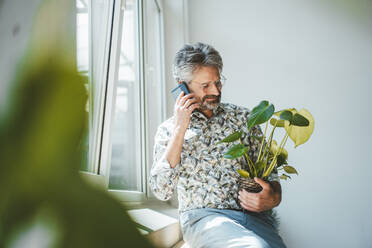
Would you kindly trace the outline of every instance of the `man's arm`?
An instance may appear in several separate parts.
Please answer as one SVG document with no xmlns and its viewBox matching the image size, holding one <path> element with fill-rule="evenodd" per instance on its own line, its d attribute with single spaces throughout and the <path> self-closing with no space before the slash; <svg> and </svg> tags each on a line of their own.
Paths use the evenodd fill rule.
<svg viewBox="0 0 372 248">
<path fill-rule="evenodd" d="M 279 205 L 281 201 L 281 196 L 282 192 L 280 183 L 275 181 L 268 183 L 261 179 L 255 178 L 256 182 L 260 184 L 263 188 L 261 192 L 257 193 L 250 193 L 245 190 L 241 190 L 239 193 L 239 199 L 242 207 L 250 211 L 256 212 L 260 212 L 271 209 Z"/>
<path fill-rule="evenodd" d="M 178 180 L 179 170 L 175 167 L 179 164 L 184 140 L 184 136 L 190 121 L 190 117 L 193 110 L 199 105 L 195 103 L 196 99 L 192 99 L 193 93 L 185 96 L 181 93 L 176 102 L 174 112 L 174 129 L 170 138 L 168 133 L 160 128 L 159 128 L 155 138 L 154 153 L 154 162 L 150 172 L 149 183 L 154 195 L 159 199 L 164 201 L 170 199 L 176 186 Z"/>
</svg>

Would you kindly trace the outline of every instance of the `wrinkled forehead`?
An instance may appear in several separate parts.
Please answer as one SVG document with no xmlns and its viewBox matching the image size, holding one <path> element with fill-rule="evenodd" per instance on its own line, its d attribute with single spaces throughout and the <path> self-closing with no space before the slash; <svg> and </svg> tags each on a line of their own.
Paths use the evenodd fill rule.
<svg viewBox="0 0 372 248">
<path fill-rule="evenodd" d="M 195 69 L 193 73 L 192 74 L 192 82 L 205 83 L 210 83 L 219 80 L 220 76 L 220 74 L 217 68 L 212 66 L 202 66 L 200 67 Z"/>
</svg>

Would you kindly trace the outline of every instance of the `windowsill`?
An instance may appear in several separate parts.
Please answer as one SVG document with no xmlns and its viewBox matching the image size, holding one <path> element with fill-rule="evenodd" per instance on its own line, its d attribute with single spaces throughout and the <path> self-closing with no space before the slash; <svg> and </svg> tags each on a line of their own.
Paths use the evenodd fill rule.
<svg viewBox="0 0 372 248">
<path fill-rule="evenodd" d="M 149 200 L 143 203 L 124 203 L 124 204 L 128 210 L 128 213 L 132 219 L 136 224 L 141 233 L 145 235 L 149 239 L 151 243 L 157 247 L 172 247 L 181 241 L 182 241 L 182 235 L 178 217 L 178 209 L 175 208 L 167 203 L 156 200 Z"/>
</svg>

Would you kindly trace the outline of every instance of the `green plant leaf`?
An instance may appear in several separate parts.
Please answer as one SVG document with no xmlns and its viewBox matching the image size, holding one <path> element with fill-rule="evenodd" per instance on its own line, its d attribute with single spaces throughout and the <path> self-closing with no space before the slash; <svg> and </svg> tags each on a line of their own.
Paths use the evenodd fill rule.
<svg viewBox="0 0 372 248">
<path fill-rule="evenodd" d="M 297 113 L 296 112 L 293 116 L 292 120 L 291 121 L 291 125 L 300 126 L 307 126 L 309 125 L 309 121 L 303 116 Z"/>
<path fill-rule="evenodd" d="M 281 112 L 280 115 L 280 119 L 282 120 L 286 120 L 291 122 L 293 117 L 293 116 L 292 112 L 288 110 L 285 110 Z"/>
<path fill-rule="evenodd" d="M 291 178 L 289 175 L 283 174 L 280 176 L 280 179 L 287 180 L 288 178 L 292 179 Z"/>
<path fill-rule="evenodd" d="M 284 154 L 279 154 L 277 158 L 277 167 L 279 167 L 285 164 L 287 164 L 286 158 Z"/>
<path fill-rule="evenodd" d="M 258 171 L 262 171 L 263 170 L 265 166 L 265 162 L 263 161 L 259 161 L 261 162 L 256 162 L 254 166 L 255 166 L 255 167 Z"/>
<path fill-rule="evenodd" d="M 242 134 L 242 132 L 238 131 L 240 132 L 235 132 L 231 134 L 222 140 L 217 143 L 216 145 L 220 144 L 221 143 L 230 143 L 235 141 L 241 138 Z"/>
<path fill-rule="evenodd" d="M 276 140 L 272 140 L 271 144 L 269 148 L 270 152 L 274 155 L 279 151 L 279 146 L 277 144 Z M 284 160 L 287 159 L 288 155 L 288 151 L 284 148 L 283 148 L 279 155 L 283 156 Z"/>
<path fill-rule="evenodd" d="M 269 103 L 268 101 L 262 101 L 255 107 L 254 107 L 248 118 L 247 123 L 247 127 L 249 132 L 250 131 L 252 127 L 263 123 L 269 120 L 273 114 L 275 110 L 274 105 Z"/>
<path fill-rule="evenodd" d="M 276 118 L 271 118 L 270 120 L 270 124 L 273 126 L 279 127 L 283 127 L 286 125 L 284 124 L 285 122 L 284 120 L 274 119 Z"/>
<path fill-rule="evenodd" d="M 250 175 L 248 171 L 242 169 L 238 169 L 237 171 L 240 175 L 241 176 L 245 178 L 250 178 Z"/>
<path fill-rule="evenodd" d="M 264 136 L 260 136 L 252 135 L 248 137 L 251 137 L 257 140 L 262 141 L 263 137 Z"/>
<path fill-rule="evenodd" d="M 283 166 L 283 167 L 285 171 L 286 172 L 290 174 L 297 174 L 298 176 L 298 173 L 294 167 L 287 165 L 285 166 Z"/>
<path fill-rule="evenodd" d="M 249 148 L 247 147 L 243 144 L 237 144 L 230 148 L 223 156 L 224 158 L 231 159 L 235 159 L 242 156 L 247 152 Z"/>
<path fill-rule="evenodd" d="M 305 109 L 302 109 L 298 112 L 294 109 L 291 110 L 294 114 L 298 113 L 306 118 L 309 122 L 309 126 L 298 126 L 290 125 L 290 124 L 286 122 L 285 125 L 285 129 L 291 139 L 295 144 L 295 147 L 305 143 L 311 136 L 313 132 L 314 128 L 314 119 L 310 112 Z"/>
</svg>

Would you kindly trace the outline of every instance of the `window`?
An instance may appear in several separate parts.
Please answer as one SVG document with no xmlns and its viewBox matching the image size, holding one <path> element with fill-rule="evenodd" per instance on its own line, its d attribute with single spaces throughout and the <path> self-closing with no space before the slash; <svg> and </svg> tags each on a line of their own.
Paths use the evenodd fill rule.
<svg viewBox="0 0 372 248">
<path fill-rule="evenodd" d="M 85 157 L 80 170 L 94 174 L 99 174 L 99 163 L 101 132 L 102 128 L 103 102 L 107 80 L 108 58 L 112 13 L 113 2 L 104 0 L 76 0 L 76 54 L 78 71 L 83 75 L 87 77 L 87 82 L 86 87 L 88 92 L 89 98 L 87 105 L 87 110 L 89 114 L 89 123 L 88 132 L 83 142 L 85 153 Z"/>
<path fill-rule="evenodd" d="M 164 118 L 164 97 L 162 29 L 161 4 L 155 0 L 115 0 L 114 17 L 112 29 L 111 51 L 108 82 L 105 101 L 101 150 L 102 155 L 100 166 L 102 173 L 106 175 L 107 184 L 109 191 L 126 201 L 141 201 L 145 199 L 147 191 L 147 171 L 152 162 L 152 153 L 153 139 L 157 127 Z"/>
<path fill-rule="evenodd" d="M 119 62 L 115 69 L 116 78 L 114 95 L 115 99 L 112 130 L 112 140 L 111 165 L 109 179 L 109 189 L 120 190 L 142 191 L 141 170 L 141 112 L 141 97 L 140 64 L 139 27 L 138 2 L 131 0 L 126 0 L 125 6 L 121 11 L 121 19 L 120 28 L 121 34 L 118 41 Z"/>
</svg>

